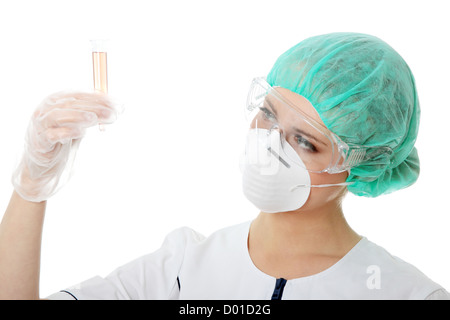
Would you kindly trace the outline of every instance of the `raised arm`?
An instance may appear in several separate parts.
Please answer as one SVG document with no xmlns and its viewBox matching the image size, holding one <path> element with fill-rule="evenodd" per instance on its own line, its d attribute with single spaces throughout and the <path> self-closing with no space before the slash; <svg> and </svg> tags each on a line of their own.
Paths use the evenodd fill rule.
<svg viewBox="0 0 450 320">
<path fill-rule="evenodd" d="M 45 213 L 46 201 L 68 180 L 70 167 L 79 144 L 85 133 L 86 129 L 99 123 L 106 124 L 113 122 L 116 117 L 116 111 L 107 95 L 100 93 L 62 92 L 48 96 L 34 112 L 27 130 L 25 146 L 21 161 L 14 173 L 12 181 L 14 189 L 11 199 L 0 225 L 0 299 L 39 299 L 39 293 L 40 257 L 42 230 Z"/>
</svg>

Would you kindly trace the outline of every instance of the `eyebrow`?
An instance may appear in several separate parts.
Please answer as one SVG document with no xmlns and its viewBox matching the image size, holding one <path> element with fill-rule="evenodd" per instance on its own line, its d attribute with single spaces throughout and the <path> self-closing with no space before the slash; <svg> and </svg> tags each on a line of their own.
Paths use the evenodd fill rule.
<svg viewBox="0 0 450 320">
<path fill-rule="evenodd" d="M 271 110 L 275 115 L 276 117 L 277 115 L 276 109 L 272 103 L 269 99 L 265 99 L 265 101 L 269 106 Z"/>
<path fill-rule="evenodd" d="M 310 134 L 295 127 L 292 127 L 296 133 L 298 133 L 311 139 L 327 147 L 328 147 L 328 144 L 318 139 L 314 136 Z M 269 99 L 265 99 L 265 101 L 268 105 L 273 113 L 274 113 L 276 117 L 277 115 L 276 109 L 272 103 Z"/>
</svg>

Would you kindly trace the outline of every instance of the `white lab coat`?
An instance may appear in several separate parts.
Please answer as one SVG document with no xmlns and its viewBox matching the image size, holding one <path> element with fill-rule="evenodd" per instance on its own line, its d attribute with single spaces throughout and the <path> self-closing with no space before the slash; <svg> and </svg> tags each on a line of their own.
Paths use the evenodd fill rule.
<svg viewBox="0 0 450 320">
<path fill-rule="evenodd" d="M 251 221 L 219 230 L 206 238 L 189 228 L 180 228 L 169 234 L 159 250 L 135 260 L 117 269 L 106 277 L 95 277 L 65 290 L 51 295 L 49 299 L 241 299 L 369 299 L 449 299 L 450 295 L 439 285 L 429 279 L 415 267 L 392 255 L 382 248 L 364 237 L 339 261 L 329 268 L 315 275 L 289 280 L 277 279 L 262 272 L 253 264 L 247 249 L 247 239 Z"/>
</svg>

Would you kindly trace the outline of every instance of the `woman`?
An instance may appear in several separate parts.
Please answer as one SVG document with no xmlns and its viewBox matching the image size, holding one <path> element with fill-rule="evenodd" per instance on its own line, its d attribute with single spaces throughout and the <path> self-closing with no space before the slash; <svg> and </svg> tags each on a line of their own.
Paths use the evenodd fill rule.
<svg viewBox="0 0 450 320">
<path fill-rule="evenodd" d="M 277 61 L 266 78 L 256 78 L 252 84 L 246 109 L 250 126 L 242 166 L 244 195 L 261 211 L 255 220 L 220 230 L 206 238 L 188 228 L 182 228 L 170 233 L 159 250 L 119 268 L 105 278 L 96 277 L 48 297 L 52 299 L 448 299 L 450 294 L 415 268 L 353 231 L 345 220 L 341 205 L 347 191 L 363 196 L 374 197 L 407 187 L 415 182 L 419 173 L 419 161 L 414 145 L 418 130 L 420 109 L 413 76 L 405 62 L 390 46 L 374 36 L 351 33 L 334 33 L 306 39 L 283 54 Z M 67 170 L 67 163 L 84 133 L 84 128 L 100 123 L 112 123 L 116 111 L 106 95 L 72 93 L 51 95 L 37 110 L 30 125 L 23 161 L 13 176 L 14 192 L 0 228 L 0 298 L 38 298 L 39 257 L 41 233 L 46 201 L 61 184 L 61 177 Z"/>
</svg>

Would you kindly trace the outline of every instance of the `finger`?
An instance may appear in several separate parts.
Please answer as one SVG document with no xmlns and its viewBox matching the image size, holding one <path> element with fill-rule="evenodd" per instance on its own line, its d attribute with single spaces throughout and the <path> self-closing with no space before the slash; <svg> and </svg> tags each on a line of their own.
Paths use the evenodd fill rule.
<svg viewBox="0 0 450 320">
<path fill-rule="evenodd" d="M 59 109 L 54 109 L 45 114 L 44 116 L 37 120 L 42 128 L 54 128 L 68 126 L 74 127 L 75 126 L 84 127 L 84 128 L 92 126 L 98 123 L 98 118 L 97 113 L 93 112 L 76 109 L 61 109 L 57 108 Z"/>
<path fill-rule="evenodd" d="M 78 109 L 97 113 L 98 118 L 104 123 L 108 123 L 112 122 L 116 119 L 118 110 L 120 110 L 121 106 L 115 102 L 107 95 L 102 93 L 79 92 L 71 91 L 73 92 L 63 91 L 50 95 L 43 101 L 34 114 L 35 117 L 39 117 L 53 109 Z"/>
<path fill-rule="evenodd" d="M 34 134 L 28 135 L 26 140 L 29 154 L 44 154 L 52 152 L 54 150 L 57 143 L 63 144 L 63 145 L 67 144 L 72 140 L 79 140 L 84 136 L 85 132 L 85 128 L 73 127 L 61 127 L 59 128 L 49 128 L 45 130 L 38 134 Z"/>
<path fill-rule="evenodd" d="M 77 102 L 71 105 L 70 108 L 73 109 L 85 111 L 95 113 L 97 117 L 99 122 L 106 124 L 107 123 L 111 123 L 115 121 L 117 117 L 117 113 L 115 109 L 111 107 L 106 107 L 102 105 L 92 105 L 80 104 L 78 100 Z"/>
<path fill-rule="evenodd" d="M 85 134 L 85 128 L 75 127 L 60 127 L 58 128 L 50 128 L 45 131 L 44 135 L 47 141 L 51 144 L 59 143 L 66 144 L 75 139 L 82 139 Z"/>
<path fill-rule="evenodd" d="M 34 118 L 38 118 L 43 117 L 48 113 L 56 109 L 75 109 L 90 112 L 96 113 L 99 119 L 106 120 L 111 118 L 115 118 L 116 114 L 116 109 L 112 106 L 107 106 L 90 101 L 77 100 L 71 99 L 64 99 L 66 100 L 61 100 L 56 104 L 52 105 L 46 104 L 42 104 L 40 108 L 38 108 L 34 114 Z"/>
<path fill-rule="evenodd" d="M 43 103 L 51 105 L 57 105 L 61 103 L 65 103 L 67 101 L 84 101 L 90 103 L 101 104 L 105 106 L 109 106 L 114 104 L 112 100 L 107 94 L 96 92 L 71 91 L 70 91 L 60 91 L 50 95 L 44 99 Z"/>
</svg>

